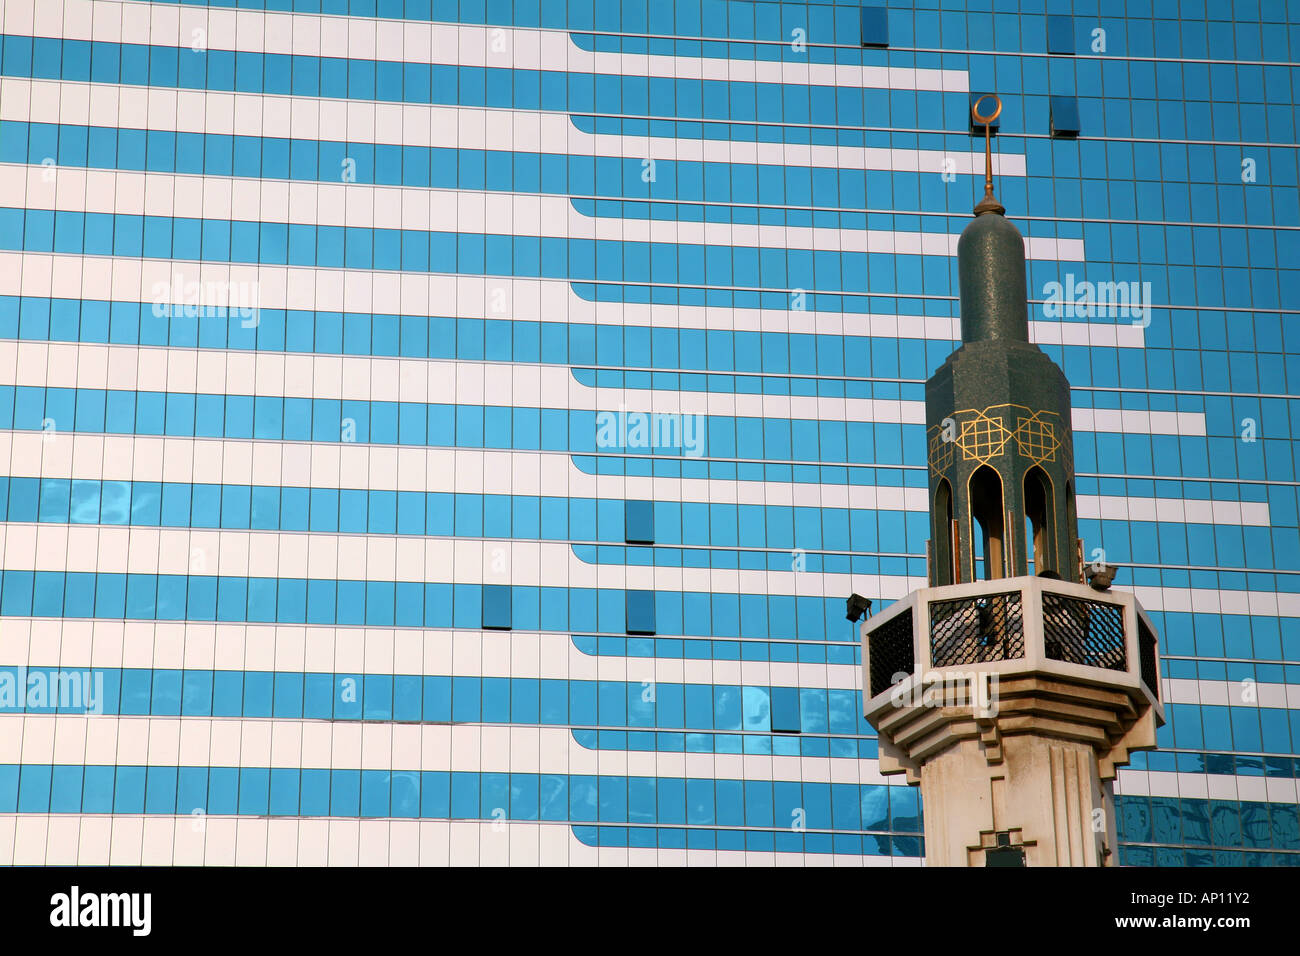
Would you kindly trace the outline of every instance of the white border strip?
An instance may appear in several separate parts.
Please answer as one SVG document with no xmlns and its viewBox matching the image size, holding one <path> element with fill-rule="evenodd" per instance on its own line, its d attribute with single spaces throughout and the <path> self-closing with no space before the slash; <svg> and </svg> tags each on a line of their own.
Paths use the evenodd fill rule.
<svg viewBox="0 0 1300 956">
<path fill-rule="evenodd" d="M 653 55 L 587 51 L 575 45 L 567 31 L 249 10 L 230 10 L 114 0 L 64 0 L 60 6 L 31 0 L 5 0 L 4 33 L 34 36 L 192 47 L 199 29 L 207 49 L 388 60 L 468 66 L 729 81 L 964 92 L 968 89 L 967 71 Z"/>
<path fill-rule="evenodd" d="M 228 531 L 111 527 L 106 525 L 3 524 L 3 567 L 10 570 L 214 574 L 400 582 L 443 582 L 782 595 L 837 598 L 856 591 L 886 603 L 926 585 L 923 577 L 799 571 L 764 571 L 587 564 L 576 557 L 567 543 L 309 533 Z M 1300 593 L 1143 586 L 1131 589 L 1148 610 L 1244 615 L 1300 617 Z"/>
<path fill-rule="evenodd" d="M 462 360 L 406 359 L 319 355 L 312 353 L 251 352 L 175 347 L 0 340 L 0 385 L 108 389 L 372 402 L 403 402 L 667 415 L 697 415 L 925 425 L 925 402 L 916 400 L 867 399 L 589 386 L 579 383 L 568 366 Z M 1076 408 L 1072 412 L 1072 429 L 1082 431 L 1205 436 L 1206 424 L 1204 413 Z M 620 441 L 613 451 L 635 448 L 629 424 L 620 419 L 604 428 Z M 694 453 L 709 453 L 703 433 Z M 680 422 L 675 434 L 685 440 Z"/>
<path fill-rule="evenodd" d="M 802 571 L 742 570 L 587 563 L 577 556 L 568 542 L 508 541 L 407 536 L 144 528 L 9 522 L 0 526 L 1 566 L 8 570 L 55 571 L 356 580 L 376 582 L 491 584 L 540 587 L 653 590 L 846 598 L 851 591 L 894 600 L 925 584 L 923 577 Z"/>
<path fill-rule="evenodd" d="M 9 476 L 128 481 L 164 481 L 429 492 L 457 492 L 613 499 L 635 498 L 671 501 L 927 512 L 927 489 L 914 487 L 603 475 L 586 474 L 575 466 L 569 453 L 318 444 L 309 446 L 265 440 L 228 440 L 149 436 L 106 436 L 84 433 L 41 434 L 0 430 L 0 463 L 8 461 Z M 1259 526 L 1269 526 L 1268 503 L 1082 495 L 1077 498 L 1080 517 Z"/>
<path fill-rule="evenodd" d="M 376 628 L 150 621 L 70 620 L 5 617 L 0 664 L 80 670 L 88 668 L 145 668 L 312 673 L 505 677 L 767 687 L 771 686 L 859 690 L 862 669 L 855 665 L 590 655 L 578 649 L 568 633 Z"/>
<path fill-rule="evenodd" d="M 457 492 L 613 499 L 636 498 L 679 501 L 925 511 L 928 493 L 924 488 L 586 474 L 575 466 L 569 452 L 537 452 L 343 444 L 298 444 L 266 440 L 204 439 L 133 435 L 109 436 L 81 433 L 46 434 L 0 430 L 0 460 L 13 476 L 152 481 L 199 482 L 431 492 Z"/>
<path fill-rule="evenodd" d="M 1140 770 L 1120 768 L 1115 792 L 1133 796 L 1176 797 L 1180 798 L 1283 803 L 1294 804 L 1300 801 L 1296 779 L 1271 777 Z"/>
<path fill-rule="evenodd" d="M 1300 684 L 1272 683 L 1252 680 L 1238 681 L 1173 678 L 1164 678 L 1164 703 L 1181 703 L 1201 705 L 1268 708 L 1300 710 Z"/>
<path fill-rule="evenodd" d="M 1115 496 L 1111 495 L 1091 496 L 1079 495 L 1077 499 L 1078 518 L 1088 519 L 1228 525 L 1258 527 L 1269 527 L 1271 519 L 1268 502 L 1231 501 L 1162 497 Z"/>
<path fill-rule="evenodd" d="M 110 124 L 125 128 L 262 137 L 270 134 L 294 139 L 596 156 L 659 161 L 736 163 L 839 169 L 897 171 L 978 176 L 983 172 L 983 152 L 794 144 L 584 132 L 576 128 L 569 113 L 335 99 L 316 97 L 192 90 L 4 77 L 0 82 L 0 119 L 85 125 Z M 1025 155 L 1001 152 L 992 156 L 995 176 L 1026 176 Z"/>
<path fill-rule="evenodd" d="M 505 192 L 343 184 L 62 167 L 50 178 L 48 166 L 4 164 L 0 167 L 0 205 L 45 210 L 389 229 L 448 231 L 500 235 L 726 247 L 810 249 L 854 253 L 912 254 L 956 257 L 959 235 L 940 232 L 712 223 L 629 217 L 590 217 L 578 211 L 568 197 Z M 1024 239 L 1028 259 L 1084 261 L 1083 240 L 1031 236 Z"/>
<path fill-rule="evenodd" d="M 569 728 L 511 725 L 398 723 L 375 721 L 319 721 L 266 718 L 142 717 L 0 714 L 0 763 L 267 768 L 371 769 L 398 772 L 444 771 L 671 777 L 889 785 L 875 759 L 604 750 L 590 750 L 577 743 Z"/>
<path fill-rule="evenodd" d="M 543 823 L 321 818 L 192 817 L 56 814 L 0 815 L 0 864 L 32 865 L 385 866 L 572 866 L 919 867 L 921 858 L 867 855 L 590 847 L 576 840 L 568 823 Z"/>
<path fill-rule="evenodd" d="M 153 303 L 160 286 L 174 291 L 169 301 L 178 305 L 225 307 L 242 301 L 236 293 L 248 292 L 259 307 L 416 316 L 449 316 L 677 328 L 867 336 L 958 342 L 961 338 L 959 318 L 943 316 L 904 316 L 786 309 L 595 302 L 579 297 L 567 280 L 257 265 L 0 251 L 0 295 L 79 297 Z M 1081 321 L 1031 320 L 1030 340 L 1042 344 L 1142 348 L 1146 339 L 1141 325 Z"/>
<path fill-rule="evenodd" d="M 277 442 L 94 435 L 85 433 L 57 434 L 51 439 L 29 432 L 0 431 L 0 463 L 8 460 L 8 477 L 117 481 L 164 481 L 431 492 L 480 491 L 455 480 L 459 469 L 490 472 L 498 480 L 487 493 L 576 498 L 642 498 L 667 501 L 844 508 L 928 513 L 926 488 L 888 486 L 596 476 L 579 471 L 568 453 L 488 452 L 443 448 L 399 448 L 396 455 L 381 446 L 338 445 L 338 466 L 320 483 L 294 469 L 285 474 L 280 464 L 301 459 L 301 445 Z M 1271 521 L 1268 503 L 1155 497 L 1077 495 L 1079 518 L 1268 527 Z M 352 475 L 352 484 L 345 483 L 342 474 Z"/>
<path fill-rule="evenodd" d="M 860 690 L 861 668 L 855 665 L 591 655 L 579 650 L 568 633 L 424 629 L 155 621 L 75 620 L 5 617 L 5 644 L 0 663 L 41 668 L 143 668 L 310 673 L 504 677 L 751 686 L 781 686 Z M 1202 680 L 1163 677 L 1162 698 L 1165 703 L 1300 710 L 1300 685 L 1270 682 Z"/>
</svg>

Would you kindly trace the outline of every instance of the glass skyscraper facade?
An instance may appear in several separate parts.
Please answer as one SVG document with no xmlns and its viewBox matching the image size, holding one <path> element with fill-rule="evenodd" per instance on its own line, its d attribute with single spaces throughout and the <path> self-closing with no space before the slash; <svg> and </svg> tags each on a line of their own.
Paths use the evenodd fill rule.
<svg viewBox="0 0 1300 956">
<path fill-rule="evenodd" d="M 1300 222 L 1297 157 L 1300 2 L 1044 1 L 880 4 L 697 0 L 247 0 L 223 3 L 7 0 L 0 7 L 0 695 L 0 860 L 20 863 L 395 864 L 775 863 L 918 865 L 923 811 L 916 790 L 878 773 L 875 736 L 862 717 L 859 635 L 843 611 L 853 591 L 883 606 L 925 583 L 928 520 L 923 384 L 958 336 L 955 242 L 982 190 L 983 154 L 968 108 L 983 91 L 1003 97 L 993 150 L 998 196 L 1027 239 L 1032 336 L 1071 378 L 1083 554 L 1122 566 L 1115 586 L 1136 591 L 1162 635 L 1168 724 L 1118 778 L 1119 861 L 1136 865 L 1300 864 L 1300 541 L 1293 415 L 1300 410 Z"/>
</svg>

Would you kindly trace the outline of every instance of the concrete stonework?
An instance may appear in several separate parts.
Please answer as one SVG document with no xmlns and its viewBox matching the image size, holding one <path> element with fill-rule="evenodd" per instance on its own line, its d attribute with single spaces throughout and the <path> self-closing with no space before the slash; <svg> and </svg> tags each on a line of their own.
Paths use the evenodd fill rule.
<svg viewBox="0 0 1300 956">
<path fill-rule="evenodd" d="M 918 590 L 863 623 L 865 714 L 879 734 L 881 773 L 905 775 L 922 789 L 927 862 L 932 865 L 986 866 L 986 851 L 1001 839 L 1006 847 L 1023 848 L 1026 865 L 1114 865 L 1116 840 L 1112 781 L 1132 751 L 1155 747 L 1157 726 L 1163 722 L 1158 659 L 1154 652 L 1154 632 L 1134 596 L 1061 581 L 1029 576 Z M 1016 611 L 999 619 L 979 610 L 993 596 Z M 910 650 L 910 666 L 885 678 L 880 663 L 894 667 Z"/>
<path fill-rule="evenodd" d="M 920 785 L 926 816 L 926 864 L 932 866 L 986 866 L 986 850 L 996 845 L 996 833 L 1008 833 L 1010 846 L 1023 848 L 1027 866 L 1110 866 L 1114 860 L 1114 801 L 1111 781 L 1099 778 L 1097 758 L 1089 745 L 1026 734 L 1004 739 L 1000 761 L 989 762 L 985 746 L 978 740 L 963 740 L 926 764 Z M 1050 783 L 1050 798 L 1045 801 L 1041 781 Z"/>
</svg>

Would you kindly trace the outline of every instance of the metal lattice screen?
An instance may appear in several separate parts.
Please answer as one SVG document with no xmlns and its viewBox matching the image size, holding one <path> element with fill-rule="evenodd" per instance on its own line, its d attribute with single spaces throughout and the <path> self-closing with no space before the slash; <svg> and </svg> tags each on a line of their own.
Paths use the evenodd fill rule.
<svg viewBox="0 0 1300 956">
<path fill-rule="evenodd" d="M 1088 600 L 1043 591 L 1044 653 L 1049 659 L 1120 671 L 1127 669 L 1122 605 Z"/>
<path fill-rule="evenodd" d="M 1139 642 L 1139 661 L 1141 672 L 1141 678 L 1155 699 L 1160 700 L 1160 691 L 1157 676 L 1157 665 L 1156 656 L 1157 640 L 1155 635 L 1139 615 L 1138 620 Z"/>
<path fill-rule="evenodd" d="M 894 682 L 894 675 L 901 673 L 912 675 L 915 670 L 913 646 L 913 615 L 910 607 L 879 627 L 868 635 L 869 650 L 870 696 L 873 697 L 889 689 Z"/>
<path fill-rule="evenodd" d="M 975 596 L 952 600 L 930 602 L 930 635 L 932 664 L 936 667 L 943 667 L 1020 658 L 1024 657 L 1023 611 L 1020 591 L 999 594 Z"/>
</svg>

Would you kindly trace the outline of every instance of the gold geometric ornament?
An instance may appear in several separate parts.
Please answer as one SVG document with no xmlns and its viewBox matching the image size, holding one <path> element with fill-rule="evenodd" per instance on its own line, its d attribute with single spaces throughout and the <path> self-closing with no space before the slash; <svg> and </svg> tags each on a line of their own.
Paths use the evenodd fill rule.
<svg viewBox="0 0 1300 956">
<path fill-rule="evenodd" d="M 962 422 L 958 440 L 964 460 L 988 463 L 990 459 L 1004 454 L 1007 442 L 1012 438 L 1012 433 L 1004 426 L 1002 416 L 992 416 L 987 413 L 993 409 L 976 412 L 973 419 Z"/>
<path fill-rule="evenodd" d="M 950 417 L 956 427 L 956 434 L 952 440 L 944 441 L 945 430 L 941 425 L 930 429 L 928 447 L 929 467 L 937 473 L 945 473 L 952 463 L 956 449 L 960 449 L 963 460 L 985 464 L 1006 453 L 1008 443 L 1014 440 L 1017 453 L 1035 463 L 1054 462 L 1062 445 L 1055 420 L 1059 417 L 1055 412 L 1035 410 L 1013 403 L 1005 403 L 980 410 L 968 409 L 954 412 Z M 1005 423 L 1015 420 L 1014 431 Z"/>
<path fill-rule="evenodd" d="M 1019 417 L 1017 421 L 1016 437 L 1019 451 L 1021 455 L 1039 464 L 1055 461 L 1060 443 L 1056 436 L 1055 423 L 1043 419 L 1044 412 L 1036 411 L 1025 417 Z"/>
</svg>

